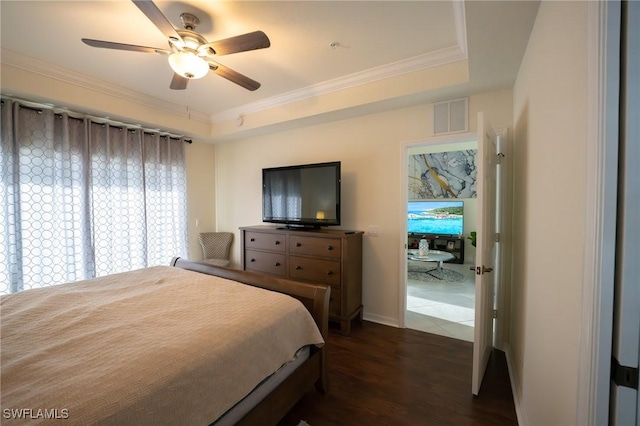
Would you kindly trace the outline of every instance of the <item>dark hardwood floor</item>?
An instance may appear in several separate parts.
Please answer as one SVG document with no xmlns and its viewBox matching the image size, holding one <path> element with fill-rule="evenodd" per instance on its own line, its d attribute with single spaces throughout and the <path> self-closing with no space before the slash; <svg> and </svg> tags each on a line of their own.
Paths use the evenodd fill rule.
<svg viewBox="0 0 640 426">
<path fill-rule="evenodd" d="M 345 337 L 332 328 L 328 339 L 329 391 L 326 396 L 314 391 L 307 393 L 283 420 L 279 426 L 297 425 L 302 419 L 312 426 L 337 425 L 517 425 L 516 416 L 504 353 L 495 349 L 492 354 L 479 396 L 475 398 L 471 393 L 472 343 L 406 329 L 400 329 L 364 321 L 353 324 L 351 336 Z"/>
</svg>

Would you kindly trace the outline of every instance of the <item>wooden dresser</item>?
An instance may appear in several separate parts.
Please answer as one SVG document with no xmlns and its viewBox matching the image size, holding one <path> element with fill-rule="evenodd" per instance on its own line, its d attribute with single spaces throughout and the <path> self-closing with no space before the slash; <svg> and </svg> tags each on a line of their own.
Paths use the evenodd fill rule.
<svg viewBox="0 0 640 426">
<path fill-rule="evenodd" d="M 243 269 L 295 280 L 331 285 L 331 296 L 329 310 L 330 321 L 340 322 L 340 331 L 346 335 L 350 334 L 351 321 L 356 317 L 362 318 L 362 232 L 329 229 L 309 230 L 297 230 L 277 228 L 272 226 L 241 227 L 241 264 Z"/>
</svg>

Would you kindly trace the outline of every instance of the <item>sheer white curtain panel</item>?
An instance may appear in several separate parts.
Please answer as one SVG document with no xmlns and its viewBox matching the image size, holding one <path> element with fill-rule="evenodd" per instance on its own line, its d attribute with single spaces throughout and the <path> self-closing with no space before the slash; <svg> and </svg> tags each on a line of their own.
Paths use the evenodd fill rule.
<svg viewBox="0 0 640 426">
<path fill-rule="evenodd" d="M 25 108 L 17 101 L 3 98 L 1 112 L 0 170 L 0 240 L 4 244 L 0 256 L 0 293 L 11 293 L 27 289 L 74 281 L 166 263 L 174 256 L 187 254 L 186 213 L 186 184 L 183 141 L 156 134 L 95 122 L 88 118 L 80 119 L 46 109 Z"/>
</svg>

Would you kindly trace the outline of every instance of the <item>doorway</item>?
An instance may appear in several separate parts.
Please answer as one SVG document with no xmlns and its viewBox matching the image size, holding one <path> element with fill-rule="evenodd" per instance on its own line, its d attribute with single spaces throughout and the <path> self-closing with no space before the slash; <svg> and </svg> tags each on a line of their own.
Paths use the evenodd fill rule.
<svg viewBox="0 0 640 426">
<path fill-rule="evenodd" d="M 404 265 L 405 293 L 402 297 L 405 327 L 461 340 L 474 342 L 475 296 L 475 276 L 473 271 L 475 248 L 468 236 L 476 229 L 477 201 L 474 194 L 472 177 L 466 176 L 463 183 L 458 182 L 454 188 L 449 188 L 446 178 L 448 172 L 453 187 L 453 181 L 474 166 L 475 159 L 470 159 L 477 150 L 477 136 L 475 132 L 431 139 L 405 144 L 404 160 L 407 164 L 404 188 L 406 222 L 404 235 L 407 253 L 419 256 L 403 259 Z M 462 228 L 451 229 L 443 228 L 449 214 L 459 212 L 452 207 L 446 207 L 449 201 L 462 202 L 462 224 L 454 224 Z M 428 240 L 430 253 L 443 253 L 443 257 L 453 257 L 441 263 L 431 261 L 430 256 L 421 259 L 418 247 L 422 238 Z M 447 167 L 449 171 L 441 175 L 436 189 L 419 176 Z M 436 212 L 444 209 L 447 216 L 423 217 L 420 211 L 412 213 L 411 209 L 432 209 Z M 448 189 L 440 193 L 443 183 Z M 424 207 L 422 201 L 433 202 Z M 450 197 L 454 194 L 461 196 L 454 198 L 441 198 Z"/>
</svg>

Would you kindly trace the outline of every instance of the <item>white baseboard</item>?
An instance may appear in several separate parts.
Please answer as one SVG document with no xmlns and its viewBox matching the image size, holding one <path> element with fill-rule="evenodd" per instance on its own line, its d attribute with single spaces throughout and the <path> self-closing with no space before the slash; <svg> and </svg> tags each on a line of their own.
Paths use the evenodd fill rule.
<svg viewBox="0 0 640 426">
<path fill-rule="evenodd" d="M 367 321 L 375 322 L 380 324 L 394 327 L 399 328 L 398 319 L 369 313 L 363 313 L 363 319 Z"/>
<path fill-rule="evenodd" d="M 526 417 L 525 410 L 522 404 L 522 397 L 520 391 L 520 383 L 516 377 L 511 355 L 510 349 L 510 345 L 507 343 L 504 344 L 504 349 L 509 375 L 512 391 L 517 419 L 519 426 L 527 426 L 528 424 Z"/>
</svg>

